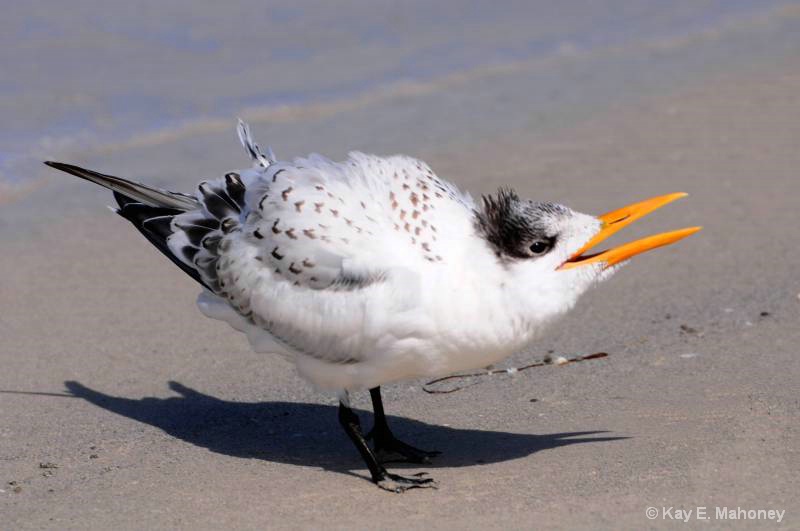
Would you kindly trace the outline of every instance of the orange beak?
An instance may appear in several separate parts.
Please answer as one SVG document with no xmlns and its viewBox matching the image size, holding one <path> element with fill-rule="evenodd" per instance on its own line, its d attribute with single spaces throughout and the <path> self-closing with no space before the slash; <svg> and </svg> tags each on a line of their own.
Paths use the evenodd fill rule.
<svg viewBox="0 0 800 531">
<path fill-rule="evenodd" d="M 582 255 L 626 226 L 665 205 L 688 195 L 684 193 L 674 193 L 653 198 L 621 208 L 598 217 L 602 223 L 601 230 L 578 251 L 563 264 L 558 269 L 567 269 L 594 263 L 603 263 L 605 269 L 632 257 L 655 248 L 671 244 L 699 231 L 703 227 L 692 227 L 655 235 L 622 245 L 618 247 L 592 255 L 586 256 Z"/>
</svg>

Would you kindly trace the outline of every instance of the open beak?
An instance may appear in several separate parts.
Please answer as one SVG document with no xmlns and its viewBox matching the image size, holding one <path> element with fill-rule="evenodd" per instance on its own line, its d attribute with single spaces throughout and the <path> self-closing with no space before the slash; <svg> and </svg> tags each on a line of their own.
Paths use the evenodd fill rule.
<svg viewBox="0 0 800 531">
<path fill-rule="evenodd" d="M 558 269 L 567 269 L 594 263 L 603 263 L 605 269 L 637 255 L 655 248 L 671 244 L 699 231 L 703 227 L 692 227 L 654 235 L 595 254 L 589 255 L 583 255 L 588 251 L 626 226 L 665 205 L 688 195 L 684 193 L 674 193 L 653 198 L 621 208 L 598 217 L 602 223 L 601 230 L 578 251 L 563 264 Z"/>
</svg>

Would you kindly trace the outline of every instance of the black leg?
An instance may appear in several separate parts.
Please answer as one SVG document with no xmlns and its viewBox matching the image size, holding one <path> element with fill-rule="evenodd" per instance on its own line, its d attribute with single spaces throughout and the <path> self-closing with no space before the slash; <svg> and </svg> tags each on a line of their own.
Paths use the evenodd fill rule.
<svg viewBox="0 0 800 531">
<path fill-rule="evenodd" d="M 375 424 L 372 430 L 366 437 L 374 439 L 375 453 L 381 462 L 405 462 L 426 464 L 431 462 L 431 458 L 441 454 L 437 451 L 427 451 L 416 448 L 396 439 L 389 428 L 383 407 L 380 387 L 369 389 L 373 404 Z"/>
<path fill-rule="evenodd" d="M 362 434 L 358 416 L 348 407 L 340 402 L 338 417 L 340 423 L 351 440 L 354 444 L 364 460 L 370 472 L 373 481 L 382 489 L 398 493 L 413 488 L 435 488 L 436 484 L 432 478 L 423 478 L 427 473 L 423 472 L 409 478 L 390 473 L 379 463 Z"/>
</svg>

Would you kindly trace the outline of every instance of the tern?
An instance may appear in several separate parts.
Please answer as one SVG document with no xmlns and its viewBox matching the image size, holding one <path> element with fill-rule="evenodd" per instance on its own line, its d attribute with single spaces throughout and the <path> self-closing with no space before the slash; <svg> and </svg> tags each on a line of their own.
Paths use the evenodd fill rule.
<svg viewBox="0 0 800 531">
<path fill-rule="evenodd" d="M 240 120 L 237 134 L 254 163 L 251 168 L 200 183 L 195 194 L 176 193 L 55 161 L 45 164 L 110 189 L 118 205 L 114 211 L 132 223 L 156 248 L 203 287 L 197 301 L 200 311 L 245 333 L 254 351 L 283 355 L 316 389 L 337 391 L 339 399 L 338 420 L 364 460 L 374 483 L 392 492 L 437 485 L 426 473 L 406 477 L 386 471 L 386 461 L 427 463 L 439 453 L 418 449 L 395 438 L 388 426 L 379 386 L 403 379 L 440 376 L 491 365 L 528 346 L 540 336 L 548 324 L 571 309 L 587 288 L 610 277 L 630 257 L 682 239 L 700 230 L 698 226 L 656 235 L 593 254 L 586 254 L 621 228 L 687 194 L 675 193 L 649 199 L 597 217 L 576 212 L 560 204 L 522 199 L 508 187 L 478 201 L 434 173 L 425 162 L 406 156 L 380 157 L 353 152 L 341 163 L 316 155 L 278 162 L 270 149 L 264 154 L 252 138 L 248 126 Z M 350 406 L 349 391 L 370 390 L 376 424 L 366 436 Z"/>
</svg>

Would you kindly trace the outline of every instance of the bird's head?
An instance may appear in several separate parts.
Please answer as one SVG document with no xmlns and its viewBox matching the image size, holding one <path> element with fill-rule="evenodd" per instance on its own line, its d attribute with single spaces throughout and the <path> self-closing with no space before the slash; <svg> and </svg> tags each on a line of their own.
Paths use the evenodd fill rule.
<svg viewBox="0 0 800 531">
<path fill-rule="evenodd" d="M 482 206 L 476 216 L 478 230 L 488 242 L 502 266 L 510 274 L 509 286 L 519 297 L 532 317 L 544 319 L 566 312 L 574 305 L 580 295 L 595 283 L 608 278 L 625 262 L 634 256 L 655 248 L 668 245 L 699 231 L 702 227 L 693 227 L 655 235 L 600 252 L 591 252 L 597 245 L 636 220 L 673 201 L 687 195 L 683 193 L 668 194 L 630 205 L 597 217 L 577 212 L 561 204 L 523 200 L 510 189 L 501 189 L 495 196 L 484 196 Z"/>
</svg>

